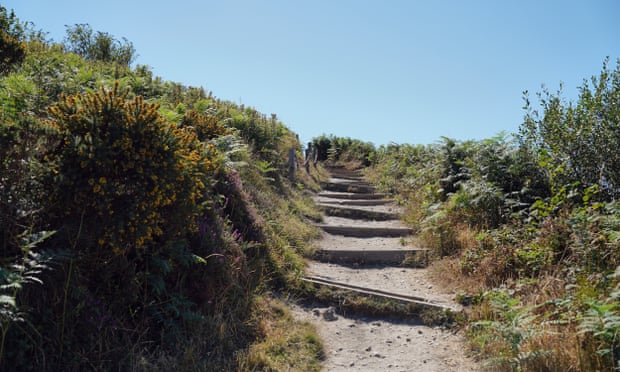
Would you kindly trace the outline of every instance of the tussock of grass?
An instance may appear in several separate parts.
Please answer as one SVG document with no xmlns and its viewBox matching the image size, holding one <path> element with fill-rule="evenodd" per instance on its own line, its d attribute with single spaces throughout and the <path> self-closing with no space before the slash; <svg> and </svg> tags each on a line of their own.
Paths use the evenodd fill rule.
<svg viewBox="0 0 620 372">
<path fill-rule="evenodd" d="M 323 346 L 314 329 L 309 323 L 294 320 L 288 308 L 279 300 L 267 297 L 256 300 L 257 310 L 256 314 L 261 316 L 257 321 L 262 341 L 255 343 L 247 350 L 238 354 L 237 361 L 237 371 L 320 371 L 320 362 L 324 357 Z"/>
</svg>

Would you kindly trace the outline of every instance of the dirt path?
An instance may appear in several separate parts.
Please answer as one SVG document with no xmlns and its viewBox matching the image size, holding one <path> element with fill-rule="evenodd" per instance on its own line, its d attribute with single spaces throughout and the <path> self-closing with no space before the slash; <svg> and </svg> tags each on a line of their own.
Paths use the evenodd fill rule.
<svg viewBox="0 0 620 372">
<path fill-rule="evenodd" d="M 309 321 L 316 326 L 325 346 L 326 354 L 323 371 L 478 371 L 479 367 L 465 353 L 464 338 L 450 330 L 428 326 L 415 319 L 400 319 L 359 317 L 352 314 L 332 314 L 334 308 L 294 306 L 293 311 L 298 319 Z M 307 270 L 309 275 L 341 283 L 399 294 L 424 298 L 430 303 L 460 311 L 460 306 L 453 301 L 454 293 L 444 293 L 432 284 L 426 268 L 410 268 L 374 263 L 345 263 L 332 261 L 328 262 L 311 261 Z M 322 193 L 316 200 L 319 204 L 329 206 L 340 205 L 344 208 L 351 209 L 371 210 L 377 212 L 393 213 L 400 210 L 391 203 L 376 204 L 367 200 L 376 199 L 372 195 L 367 198 L 361 197 L 359 203 L 355 202 L 355 187 L 358 183 L 364 187 L 357 192 L 368 194 L 368 185 L 355 179 L 354 173 L 339 177 L 333 171 L 334 177 L 324 188 L 329 188 L 330 184 L 337 184 L 339 191 L 332 190 Z M 373 236 L 357 237 L 324 233 L 324 237 L 319 243 L 321 249 L 331 251 L 345 250 L 353 254 L 370 250 L 382 250 L 391 251 L 420 249 L 410 246 L 411 239 L 399 237 Z M 324 223 L 330 225 L 364 228 L 378 226 L 403 227 L 399 220 L 388 218 L 384 221 L 371 221 L 367 219 L 327 216 Z M 342 184 L 351 185 L 350 189 L 343 189 Z M 375 205 L 362 205 L 368 202 Z"/>
</svg>

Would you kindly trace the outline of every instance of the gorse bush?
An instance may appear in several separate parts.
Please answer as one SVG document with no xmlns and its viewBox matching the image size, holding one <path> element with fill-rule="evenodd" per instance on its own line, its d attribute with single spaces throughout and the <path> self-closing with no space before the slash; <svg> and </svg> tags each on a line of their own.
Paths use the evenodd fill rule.
<svg viewBox="0 0 620 372">
<path fill-rule="evenodd" d="M 223 126 L 214 116 L 199 112 L 195 110 L 189 110 L 184 115 L 180 123 L 181 127 L 191 127 L 195 132 L 198 140 L 205 142 L 217 137 L 219 137 L 229 133 L 231 130 Z"/>
<path fill-rule="evenodd" d="M 50 212 L 60 220 L 89 221 L 88 237 L 102 249 L 109 249 L 120 255 L 143 247 L 166 233 L 170 236 L 178 236 L 185 229 L 193 229 L 192 209 L 200 200 L 217 165 L 214 158 L 218 155 L 213 148 L 198 141 L 194 133 L 179 128 L 166 122 L 159 116 L 156 105 L 146 103 L 139 97 L 128 101 L 127 91 L 121 93 L 116 85 L 112 90 L 89 94 L 64 97 L 60 103 L 49 109 L 52 119 L 46 122 L 53 131 L 58 144 L 45 153 L 44 158 L 50 169 Z"/>
</svg>

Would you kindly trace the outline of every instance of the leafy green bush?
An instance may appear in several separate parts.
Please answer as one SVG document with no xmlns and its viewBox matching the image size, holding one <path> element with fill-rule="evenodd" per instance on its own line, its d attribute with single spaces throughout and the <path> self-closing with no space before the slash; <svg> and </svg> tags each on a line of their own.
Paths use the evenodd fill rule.
<svg viewBox="0 0 620 372">
<path fill-rule="evenodd" d="M 620 59 L 616 64 L 615 69 L 611 70 L 608 65 L 610 59 L 606 59 L 600 74 L 583 83 L 579 90 L 580 94 L 577 102 L 566 104 L 561 96 L 561 88 L 555 95 L 546 90 L 538 94 L 542 108 L 542 112 L 533 109 L 525 91 L 525 97 L 527 113 L 525 121 L 521 127 L 521 138 L 537 155 L 540 161 L 552 176 L 554 188 L 558 189 L 563 186 L 579 183 L 581 191 L 592 185 L 598 185 L 601 191 L 600 197 L 610 200 L 618 197 L 620 188 L 620 156 L 617 150 L 620 140 L 620 133 L 617 129 L 620 112 L 618 105 L 620 98 Z"/>
<path fill-rule="evenodd" d="M 66 37 L 64 41 L 64 45 L 67 50 L 91 61 L 114 62 L 122 66 L 128 67 L 132 63 L 136 56 L 136 51 L 131 42 L 124 38 L 122 41 L 115 38 L 106 32 L 98 31 L 94 32 L 89 24 L 76 24 L 73 26 L 66 26 Z"/>
<path fill-rule="evenodd" d="M 375 146 L 371 143 L 348 137 L 340 137 L 333 135 L 328 136 L 324 134 L 320 136 L 313 138 L 311 143 L 317 150 L 317 157 L 319 161 L 344 162 L 357 162 L 364 166 L 369 166 L 375 151 Z"/>
</svg>

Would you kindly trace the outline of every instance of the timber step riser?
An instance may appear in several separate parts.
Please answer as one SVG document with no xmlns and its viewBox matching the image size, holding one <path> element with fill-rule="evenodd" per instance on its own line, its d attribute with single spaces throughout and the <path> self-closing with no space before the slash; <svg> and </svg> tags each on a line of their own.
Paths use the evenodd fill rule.
<svg viewBox="0 0 620 372">
<path fill-rule="evenodd" d="M 341 168 L 328 168 L 329 170 L 330 176 L 336 178 L 342 178 L 349 177 L 359 179 L 363 179 L 363 176 L 361 172 L 357 170 L 352 170 Z"/>
<path fill-rule="evenodd" d="M 375 289 L 356 286 L 347 283 L 343 283 L 312 276 L 303 277 L 303 280 L 317 285 L 346 290 L 353 293 L 358 294 L 368 295 L 379 298 L 384 299 L 400 301 L 400 302 L 420 305 L 442 311 L 455 311 L 456 309 L 444 305 L 431 302 L 423 298 L 415 296 L 410 296 L 394 293 L 387 292 Z"/>
<path fill-rule="evenodd" d="M 321 192 L 317 196 L 328 198 L 336 199 L 357 200 L 362 200 L 377 201 L 381 203 L 388 203 L 392 200 L 386 199 L 389 195 L 381 193 L 356 193 L 358 194 L 350 193 L 327 193 Z"/>
<path fill-rule="evenodd" d="M 414 231 L 410 228 L 388 227 L 364 227 L 342 226 L 338 226 L 322 224 L 318 224 L 317 226 L 327 233 L 351 237 L 405 237 L 411 235 Z"/>
<path fill-rule="evenodd" d="M 391 200 L 383 200 L 379 199 L 373 200 L 353 199 L 355 200 L 325 200 L 319 203 L 319 205 L 324 206 L 379 206 L 388 204 L 394 202 Z"/>
<path fill-rule="evenodd" d="M 331 178 L 334 178 L 347 180 L 360 183 L 369 184 L 362 176 L 356 175 L 336 174 L 331 174 Z"/>
<path fill-rule="evenodd" d="M 313 258 L 318 261 L 329 263 L 356 265 L 379 265 L 406 266 L 407 260 L 414 256 L 422 255 L 421 259 L 416 262 L 423 263 L 425 267 L 428 262 L 428 251 L 424 249 L 410 250 L 360 250 L 356 251 L 348 250 L 333 250 L 323 249 L 317 251 Z"/>
<path fill-rule="evenodd" d="M 365 185 L 361 185 L 350 183 L 340 183 L 322 182 L 321 187 L 323 190 L 339 192 L 357 193 L 364 194 L 370 194 L 374 193 L 375 188 L 373 186 Z"/>
<path fill-rule="evenodd" d="M 330 216 L 347 218 L 351 219 L 362 220 L 368 220 L 381 221 L 394 220 L 399 218 L 399 215 L 395 213 L 384 212 L 363 210 L 362 209 L 344 208 L 332 206 L 325 205 L 321 205 L 321 207 L 326 214 Z"/>
</svg>

